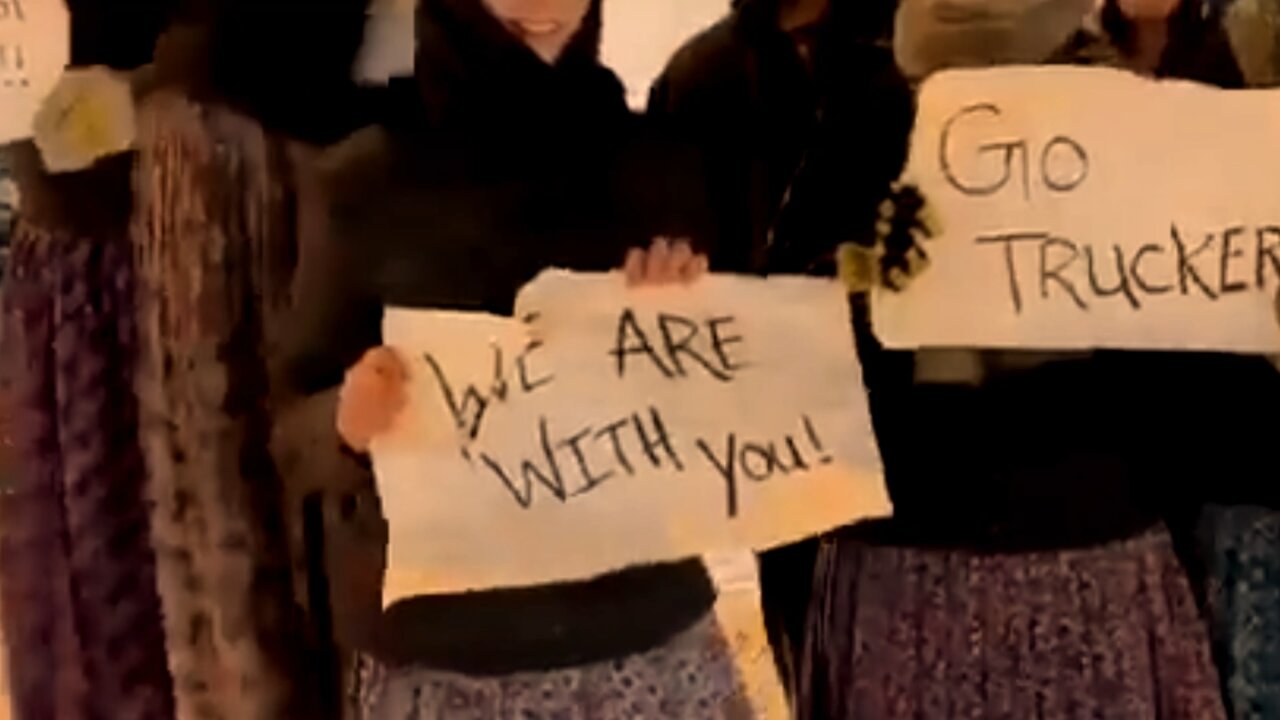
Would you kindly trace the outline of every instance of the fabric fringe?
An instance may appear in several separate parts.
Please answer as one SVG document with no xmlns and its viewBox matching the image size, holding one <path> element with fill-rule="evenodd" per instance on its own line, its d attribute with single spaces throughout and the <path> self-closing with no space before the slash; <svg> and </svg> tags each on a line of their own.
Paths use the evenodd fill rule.
<svg viewBox="0 0 1280 720">
<path fill-rule="evenodd" d="M 137 387 L 142 409 L 142 440 L 152 479 L 155 537 L 179 717 L 215 720 L 274 720 L 318 717 L 308 704 L 318 695 L 306 689 L 308 637 L 303 613 L 295 597 L 289 529 L 281 480 L 269 453 L 273 399 L 268 369 L 288 306 L 296 248 L 285 149 L 254 122 L 221 107 L 201 105 L 175 94 L 152 96 L 140 114 L 140 157 L 136 168 L 133 240 L 138 268 L 142 355 Z"/>
</svg>

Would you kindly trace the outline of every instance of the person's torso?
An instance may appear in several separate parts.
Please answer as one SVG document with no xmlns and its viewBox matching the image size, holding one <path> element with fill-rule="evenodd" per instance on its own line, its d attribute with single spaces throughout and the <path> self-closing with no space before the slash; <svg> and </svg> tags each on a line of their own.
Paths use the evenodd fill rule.
<svg viewBox="0 0 1280 720">
<path fill-rule="evenodd" d="M 664 171 L 683 172 L 662 159 L 667 146 L 639 137 L 601 143 L 556 161 L 552 154 L 526 164 L 506 162 L 487 152 L 480 163 L 469 163 L 457 147 L 388 145 L 389 169 L 365 188 L 359 202 L 341 204 L 333 222 L 341 241 L 358 243 L 363 248 L 367 294 L 380 304 L 510 313 L 518 289 L 547 267 L 603 272 L 621 265 L 627 248 L 647 246 L 656 235 L 685 236 L 697 227 L 695 197 L 673 200 L 672 188 L 692 178 L 663 178 Z M 363 634 L 372 653 L 387 661 L 479 675 L 547 670 L 644 653 L 693 625 L 710 611 L 716 593 L 700 560 L 626 570 L 589 581 L 521 589 L 409 598 L 390 607 Z"/>
</svg>

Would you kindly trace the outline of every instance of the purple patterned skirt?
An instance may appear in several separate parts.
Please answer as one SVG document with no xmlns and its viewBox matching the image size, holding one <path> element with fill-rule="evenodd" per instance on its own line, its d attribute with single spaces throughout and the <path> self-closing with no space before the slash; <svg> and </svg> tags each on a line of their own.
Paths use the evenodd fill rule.
<svg viewBox="0 0 1280 720">
<path fill-rule="evenodd" d="M 1198 545 L 1206 571 L 1206 592 L 1211 632 L 1231 715 L 1234 720 L 1269 720 L 1280 717 L 1280 511 L 1252 506 L 1211 506 L 1204 509 L 1199 522 Z"/>
<path fill-rule="evenodd" d="M 12 701 L 16 718 L 170 720 L 174 712 L 145 492 L 146 477 L 137 436 L 137 408 L 133 390 L 134 319 L 132 257 L 123 231 L 105 231 L 95 238 L 20 222 L 14 237 L 3 291 L 5 376 L 12 385 L 10 402 L 19 471 L 0 504 L 0 588 L 3 592 L 4 636 L 9 646 Z"/>
<path fill-rule="evenodd" d="M 552 671 L 482 678 L 417 667 L 389 668 L 366 657 L 357 659 L 355 690 L 359 720 L 523 720 L 527 718 L 555 718 L 559 720 L 618 720 L 637 718 L 672 720 L 750 720 L 754 715 L 733 663 L 730 646 L 713 619 L 707 619 L 655 650 L 614 661 Z"/>
<path fill-rule="evenodd" d="M 1206 631 L 1168 533 L 1163 528 L 1097 548 L 1003 554 L 876 545 L 850 536 L 828 542 L 821 553 L 799 700 L 799 717 L 815 720 L 949 720 L 1224 720 L 1225 714 Z"/>
</svg>

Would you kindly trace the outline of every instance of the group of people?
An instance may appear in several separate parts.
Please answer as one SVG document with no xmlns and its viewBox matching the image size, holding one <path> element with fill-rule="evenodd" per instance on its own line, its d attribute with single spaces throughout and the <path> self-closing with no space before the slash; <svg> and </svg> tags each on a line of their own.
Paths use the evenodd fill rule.
<svg viewBox="0 0 1280 720">
<path fill-rule="evenodd" d="M 630 284 L 697 283 L 709 271 L 839 277 L 849 286 L 852 328 L 895 515 L 760 555 L 760 583 L 767 634 L 795 716 L 804 720 L 1232 720 L 1280 718 L 1280 487 L 1265 479 L 1270 443 L 1280 428 L 1263 411 L 1280 401 L 1280 374 L 1267 358 L 1199 353 L 886 351 L 870 325 L 873 285 L 906 292 L 914 275 L 928 271 L 929 198 L 897 183 L 908 154 L 917 87 L 930 73 L 949 68 L 1042 63 L 1102 65 L 1227 88 L 1246 85 L 1223 27 L 1221 3 L 1206 0 L 735 0 L 726 17 L 684 44 L 652 87 L 648 109 L 628 109 L 623 84 L 599 61 L 604 0 L 418 0 L 414 75 L 373 90 L 349 84 L 365 0 L 315 0 L 315 28 L 286 37 L 280 0 L 200 0 L 186 4 L 155 54 L 156 83 L 187 73 L 200 97 L 220 97 L 242 115 L 200 114 L 170 103 L 182 121 L 143 158 L 143 172 L 111 162 L 112 250 L 81 251 L 86 229 L 64 238 L 85 265 L 50 279 L 58 293 L 77 272 L 110 290 L 104 313 L 72 313 L 71 340 L 108 344 L 112 334 L 94 325 L 132 312 L 132 288 L 120 278 L 141 259 L 176 278 L 149 291 L 191 292 L 190 306 L 161 296 L 143 329 L 171 343 L 203 319 L 176 317 L 181 308 L 209 314 L 242 342 L 176 349 L 154 342 L 152 403 L 183 381 L 196 399 L 244 419 L 182 444 L 177 411 L 168 424 L 162 471 L 201 480 L 239 472 L 246 481 L 268 476 L 260 408 L 249 398 L 276 381 L 289 399 L 337 396 L 332 418 L 345 454 L 366 471 L 372 442 L 394 428 L 406 403 L 405 365 L 381 342 L 381 309 L 389 305 L 511 313 L 518 289 L 549 265 L 583 271 L 621 270 Z M 585 581 L 450 595 L 413 596 L 382 610 L 386 538 L 375 481 L 323 516 L 325 588 L 336 642 L 355 655 L 352 707 L 365 719 L 754 718 L 753 705 L 714 613 L 716 589 L 701 559 L 632 568 Z M 62 376 L 105 387 L 111 373 L 72 372 L 77 345 L 44 341 L 48 317 L 74 302 L 46 303 L 36 289 L 59 246 L 28 231 L 5 292 L 8 324 L 20 331 L 27 372 L 25 401 L 42 413 L 75 416 Z M 191 645 L 190 659 L 169 663 L 173 690 L 143 699 L 159 710 L 201 706 L 209 684 L 254 685 L 215 673 L 178 675 L 253 633 L 253 601 L 228 614 L 237 621 L 209 620 L 202 605 L 187 623 L 164 598 L 171 657 L 174 633 Z M 179 260 L 239 263 L 241 274 L 275 278 L 262 267 L 296 267 L 288 313 L 271 319 L 280 366 L 260 372 L 248 357 L 270 332 L 226 319 L 255 303 L 209 300 L 244 288 L 210 281 Z M 151 553 L 137 497 L 128 536 L 140 610 L 110 626 L 86 624 L 121 642 L 162 604 L 153 591 L 207 593 L 192 552 L 179 543 Z M 234 484 L 152 486 L 156 518 L 203 541 L 209 528 L 228 532 L 218 551 L 250 546 L 236 516 L 229 531 L 192 509 L 208 498 L 262 500 Z M 311 147 L 290 190 L 297 193 L 295 223 L 263 209 L 278 197 L 265 191 L 283 163 L 243 118 Z M 92 455 L 108 411 L 128 406 L 129 383 L 60 434 L 52 419 L 27 443 L 32 456 L 56 454 L 64 440 Z M 74 529 L 32 527 L 28 543 L 0 553 L 7 577 L 22 576 L 54 597 L 33 548 L 62 552 Z M 251 240 L 237 254 L 197 251 L 234 233 L 296 234 L 286 250 Z M 122 464 L 57 461 L 78 468 L 87 493 L 121 474 Z M 190 199 L 223 161 L 232 177 L 206 208 Z M 138 680 L 103 647 L 87 673 Z M 30 201 L 20 210 L 92 220 L 82 206 Z M 197 362 L 241 364 L 216 383 L 195 370 Z M 255 591 L 272 583 L 264 564 L 243 573 Z M 127 439 L 138 498 L 142 474 L 134 436 Z M 70 553 L 90 578 L 102 554 Z M 191 127 L 205 121 L 217 141 L 200 146 Z M 231 231 L 205 231 L 212 215 L 227 212 Z M 192 458 L 215 436 L 226 456 Z M 68 632 L 32 627 L 31 646 Z M 226 138 L 245 140 L 248 160 L 233 159 Z M 50 492 L 50 517 L 77 498 Z M 157 631 L 135 644 L 164 654 Z M 104 578 L 93 601 L 121 596 Z M 245 183 L 248 210 L 228 200 Z M 150 666 L 158 687 L 169 686 L 164 667 Z M 268 606 L 263 616 L 279 620 L 285 611 Z"/>
<path fill-rule="evenodd" d="M 841 274 L 847 247 L 876 248 L 872 281 L 899 288 L 925 266 L 919 197 L 893 185 L 905 162 L 916 82 L 944 67 L 1024 63 L 1089 63 L 1235 88 L 1244 86 L 1216 7 L 1197 0 L 1049 0 L 1034 3 L 930 1 L 738 0 L 727 17 L 684 45 L 654 85 L 647 114 L 628 112 L 620 82 L 599 62 L 601 0 L 421 0 L 415 77 L 391 86 L 384 118 L 340 144 L 325 172 L 332 191 L 324 261 L 314 263 L 295 344 L 294 375 L 306 393 L 342 386 L 336 423 L 353 452 L 393 426 L 405 401 L 403 364 L 378 338 L 379 307 L 398 304 L 510 313 L 517 289 L 544 267 L 626 268 L 631 282 L 696 282 L 702 272 Z M 896 515 L 762 555 L 760 580 L 771 643 L 797 716 L 804 718 L 1077 718 L 1197 720 L 1277 714 L 1275 647 L 1245 658 L 1223 619 L 1216 666 L 1204 617 L 1215 612 L 1259 628 L 1277 608 L 1249 607 L 1212 554 L 1230 535 L 1231 510 L 1207 511 L 1212 504 L 1275 507 L 1276 493 L 1262 478 L 1271 423 L 1229 411 L 1247 397 L 1264 407 L 1280 392 L 1280 376 L 1264 358 L 1126 353 L 894 353 L 882 349 L 871 332 L 864 286 L 851 291 L 855 337 Z M 736 718 L 752 711 L 711 611 L 716 594 L 701 562 L 691 561 L 628 570 L 584 582 L 401 601 L 360 627 L 360 707 L 370 718 L 569 717 Z M 1228 554 L 1275 581 L 1273 552 L 1241 541 Z M 1239 533 L 1261 535 L 1274 518 L 1257 509 Z"/>
</svg>

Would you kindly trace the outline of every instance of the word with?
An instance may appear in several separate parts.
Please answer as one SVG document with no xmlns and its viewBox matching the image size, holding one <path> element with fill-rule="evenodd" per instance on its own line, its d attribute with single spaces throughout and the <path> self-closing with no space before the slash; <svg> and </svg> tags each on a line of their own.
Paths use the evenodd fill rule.
<svg viewBox="0 0 1280 720">
<path fill-rule="evenodd" d="M 19 22 L 25 22 L 26 16 L 23 6 L 23 0 L 0 0 L 0 22 L 13 20 Z"/>
<path fill-rule="evenodd" d="M 616 361 L 618 377 L 626 377 L 628 357 L 635 355 L 645 355 L 660 374 L 669 379 L 689 377 L 691 371 L 699 368 L 717 381 L 729 383 L 736 373 L 746 368 L 745 364 L 730 356 L 729 348 L 744 341 L 741 336 L 729 334 L 729 328 L 737 321 L 731 316 L 711 317 L 701 323 L 682 316 L 660 312 L 655 319 L 655 327 L 646 334 L 633 309 L 625 309 L 618 319 L 615 346 L 608 352 Z M 650 341 L 651 334 L 659 337 L 661 342 L 657 345 Z"/>
<path fill-rule="evenodd" d="M 1266 288 L 1269 273 L 1280 279 L 1280 226 L 1264 226 L 1252 230 L 1240 225 L 1205 234 L 1202 242 L 1188 242 L 1188 237 L 1173 224 L 1168 244 L 1146 243 L 1131 251 L 1118 245 L 1099 253 L 1095 247 L 1043 232 L 1013 232 L 977 237 L 977 245 L 1002 245 L 1012 303 L 1016 312 L 1022 313 L 1026 278 L 1019 275 L 1019 248 L 1026 248 L 1037 254 L 1037 271 L 1033 274 L 1042 300 L 1049 300 L 1051 287 L 1056 287 L 1080 309 L 1088 312 L 1091 300 L 1121 297 L 1134 310 L 1141 309 L 1143 298 L 1174 293 L 1184 296 L 1199 294 L 1211 300 L 1238 293 Z"/>
<path fill-rule="evenodd" d="M 537 373 L 531 366 L 533 355 L 544 346 L 540 340 L 531 340 L 519 354 L 509 360 L 504 357 L 503 349 L 495 343 L 490 347 L 493 363 L 491 381 L 488 387 L 483 389 L 469 383 L 459 394 L 434 356 L 430 353 L 424 354 L 423 358 L 431 370 L 456 426 L 464 438 L 463 457 L 467 456 L 466 445 L 479 436 L 486 413 L 497 402 L 507 402 L 514 389 L 525 395 L 530 394 L 551 384 L 555 379 L 553 375 Z M 530 316 L 525 322 L 532 322 L 537 316 Z"/>
<path fill-rule="evenodd" d="M 535 486 L 541 486 L 562 503 L 596 489 L 620 473 L 633 477 L 643 466 L 659 470 L 667 468 L 680 472 L 686 468 L 659 409 L 650 407 L 646 413 L 633 413 L 601 426 L 587 426 L 569 434 L 553 433 L 545 416 L 539 418 L 537 432 L 540 460 L 522 459 L 515 464 L 518 474 L 485 452 L 478 453 L 479 460 L 503 485 L 523 509 L 533 506 Z"/>
<path fill-rule="evenodd" d="M 738 516 L 740 478 L 744 476 L 753 482 L 760 483 L 767 482 L 780 473 L 784 476 L 809 470 L 811 465 L 794 436 L 786 435 L 781 442 L 740 442 L 736 434 L 730 431 L 725 437 L 723 453 L 717 453 L 706 440 L 700 438 L 696 442 L 697 447 L 725 481 L 727 512 L 730 518 Z M 811 419 L 803 415 L 802 420 L 809 448 L 816 454 L 818 464 L 830 464 L 832 459 L 825 450 Z"/>
<path fill-rule="evenodd" d="M 992 196 L 1007 188 L 1017 170 L 1024 199 L 1030 201 L 1033 184 L 1031 175 L 1033 147 L 1029 140 L 1021 138 L 988 141 L 977 145 L 976 154 L 980 157 L 993 155 L 997 158 L 993 164 L 997 169 L 986 178 L 961 177 L 954 162 L 953 132 L 961 121 L 972 121 L 981 117 L 998 118 L 1003 114 L 999 106 L 992 103 L 979 103 L 963 108 L 947 120 L 942 129 L 939 148 L 939 165 L 948 184 L 958 191 L 968 196 Z M 1089 155 L 1078 141 L 1064 135 L 1056 135 L 1040 147 L 1035 168 L 1042 185 L 1051 192 L 1067 193 L 1081 186 L 1089 176 Z"/>
<path fill-rule="evenodd" d="M 29 80 L 26 74 L 26 63 L 23 45 L 17 44 L 7 44 L 0 40 L 0 88 L 11 88 L 18 87 L 25 88 L 29 86 Z"/>
</svg>

